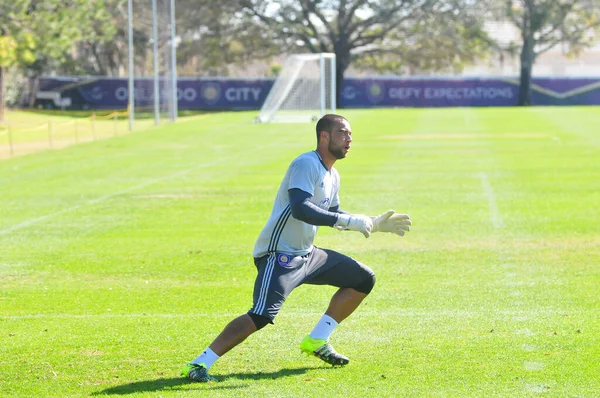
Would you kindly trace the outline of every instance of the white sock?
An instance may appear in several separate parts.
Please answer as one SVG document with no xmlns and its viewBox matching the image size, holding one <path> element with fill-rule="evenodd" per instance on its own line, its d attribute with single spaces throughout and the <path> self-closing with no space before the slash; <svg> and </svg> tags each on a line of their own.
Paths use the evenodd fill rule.
<svg viewBox="0 0 600 398">
<path fill-rule="evenodd" d="M 205 351 L 195 359 L 191 363 L 199 364 L 203 363 L 206 367 L 207 371 L 214 363 L 214 362 L 220 358 L 220 356 L 215 353 L 212 349 L 208 348 Z"/>
<path fill-rule="evenodd" d="M 311 332 L 310 337 L 315 339 L 328 340 L 331 334 L 338 325 L 338 323 L 334 319 L 327 315 L 323 315 L 317 324 Z"/>
</svg>

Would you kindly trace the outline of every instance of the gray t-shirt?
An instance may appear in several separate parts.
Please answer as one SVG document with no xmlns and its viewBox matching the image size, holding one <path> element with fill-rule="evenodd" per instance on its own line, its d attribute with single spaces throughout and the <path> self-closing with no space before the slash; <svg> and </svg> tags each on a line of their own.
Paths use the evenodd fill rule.
<svg viewBox="0 0 600 398">
<path fill-rule="evenodd" d="M 296 256 L 308 254 L 311 250 L 318 227 L 298 220 L 292 217 L 289 199 L 288 190 L 296 188 L 311 194 L 310 202 L 325 210 L 335 206 L 339 206 L 339 198 L 338 193 L 340 182 L 339 174 L 335 168 L 327 170 L 316 150 L 302 154 L 292 161 L 284 177 L 277 194 L 271 214 L 265 226 L 257 239 L 253 252 L 254 257 L 260 257 L 271 252 L 280 252 Z"/>
</svg>

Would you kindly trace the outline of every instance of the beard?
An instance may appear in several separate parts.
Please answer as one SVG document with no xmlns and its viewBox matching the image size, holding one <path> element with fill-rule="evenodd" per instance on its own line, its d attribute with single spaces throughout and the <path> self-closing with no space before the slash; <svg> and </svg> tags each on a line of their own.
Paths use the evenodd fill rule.
<svg viewBox="0 0 600 398">
<path fill-rule="evenodd" d="M 343 148 L 339 146 L 334 144 L 330 141 L 328 147 L 328 151 L 337 159 L 342 159 L 346 157 L 346 153 L 344 153 L 344 149 Z"/>
</svg>

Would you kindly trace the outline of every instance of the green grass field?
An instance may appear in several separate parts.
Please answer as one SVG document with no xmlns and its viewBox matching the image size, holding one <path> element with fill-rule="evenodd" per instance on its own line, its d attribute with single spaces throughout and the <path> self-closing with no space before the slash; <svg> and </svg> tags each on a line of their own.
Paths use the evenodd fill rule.
<svg viewBox="0 0 600 398">
<path fill-rule="evenodd" d="M 210 371 L 220 382 L 206 385 L 192 384 L 179 377 L 180 368 L 203 350 L 230 319 L 250 309 L 255 270 L 250 257 L 254 241 L 269 214 L 279 182 L 293 157 L 316 146 L 312 124 L 251 124 L 255 112 L 216 114 L 151 130 L 0 161 L 0 397 L 152 396 L 169 397 L 592 397 L 600 396 L 600 107 L 509 109 L 344 110 L 352 125 L 354 141 L 349 157 L 336 165 L 342 177 L 341 196 L 343 210 L 374 215 L 391 208 L 411 215 L 414 226 L 405 238 L 377 233 L 367 240 L 361 234 L 321 228 L 316 244 L 350 254 L 375 269 L 378 285 L 360 308 L 334 331 L 331 342 L 352 360 L 345 368 L 335 368 L 300 354 L 299 343 L 322 315 L 334 288 L 303 286 L 293 292 L 273 326 L 263 329 L 217 362 Z"/>
</svg>

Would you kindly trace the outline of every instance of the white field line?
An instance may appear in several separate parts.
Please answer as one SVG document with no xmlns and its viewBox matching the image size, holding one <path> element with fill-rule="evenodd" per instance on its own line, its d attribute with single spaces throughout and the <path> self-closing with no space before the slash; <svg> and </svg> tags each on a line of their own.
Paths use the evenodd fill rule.
<svg viewBox="0 0 600 398">
<path fill-rule="evenodd" d="M 524 366 L 525 370 L 530 371 L 539 371 L 544 369 L 545 368 L 545 364 L 540 362 L 524 362 Z"/>
<path fill-rule="evenodd" d="M 472 123 L 472 119 L 471 116 L 472 112 L 468 111 L 469 112 L 465 112 L 463 116 L 464 118 L 464 122 L 466 126 L 470 127 Z"/>
<path fill-rule="evenodd" d="M 137 190 L 162 181 L 174 179 L 194 171 L 211 166 L 219 163 L 228 161 L 232 159 L 238 158 L 238 154 L 234 156 L 220 158 L 213 161 L 200 164 L 188 169 L 184 170 L 165 176 L 153 179 L 123 190 L 94 199 L 88 201 L 62 210 L 31 219 L 25 221 L 0 230 L 0 236 L 9 234 L 14 231 L 28 227 L 50 218 L 74 211 L 81 208 L 99 203 L 105 200 Z M 279 144 L 277 141 L 268 145 L 263 146 L 254 149 L 263 149 L 272 147 Z"/>
<path fill-rule="evenodd" d="M 114 314 L 109 312 L 102 314 L 34 314 L 16 315 L 12 316 L 8 315 L 0 315 L 0 319 L 7 320 L 40 319 L 78 319 L 117 318 L 228 318 L 240 315 L 243 311 L 232 313 L 191 313 L 187 314 L 175 313 L 136 313 Z M 461 318 L 480 317 L 489 317 L 489 311 L 415 311 L 408 310 L 404 311 L 376 311 L 368 313 L 364 313 L 354 315 L 355 318 L 366 318 L 375 316 L 380 317 L 416 317 L 420 319 L 435 319 L 439 317 Z M 533 311 L 514 311 L 509 310 L 496 312 L 494 313 L 503 318 L 510 316 L 527 314 L 531 315 Z M 299 318 L 304 317 L 313 318 L 319 314 L 300 312 L 287 312 L 279 316 Z M 546 310 L 534 310 L 532 315 L 541 316 L 546 316 L 560 314 L 564 314 L 565 310 Z M 531 335 L 533 332 L 527 329 L 516 331 L 517 334 Z"/>
<path fill-rule="evenodd" d="M 134 186 L 127 189 L 110 194 L 94 199 L 88 201 L 81 204 L 64 209 L 59 211 L 35 218 L 27 220 L 4 229 L 0 230 L 0 235 L 5 235 L 17 230 L 30 226 L 44 220 L 68 213 L 86 206 L 93 205 L 116 196 L 122 195 L 153 184 L 157 183 L 161 181 L 173 179 L 199 169 L 207 167 L 219 162 L 221 159 L 210 162 L 204 163 L 189 169 L 180 171 L 173 174 L 149 180 L 143 183 Z"/>
<path fill-rule="evenodd" d="M 478 175 L 481 181 L 483 191 L 488 201 L 491 223 L 495 229 L 499 229 L 503 227 L 503 221 L 497 205 L 497 199 L 488 177 L 487 173 L 481 171 Z M 538 316 L 540 314 L 532 314 L 521 311 L 508 311 L 507 316 L 512 317 L 514 321 L 523 322 L 530 320 L 532 315 Z M 514 288 L 525 285 L 525 281 L 515 281 L 519 275 L 515 272 L 507 272 L 505 275 L 506 284 Z M 523 362 L 523 368 L 528 372 L 535 372 L 542 371 L 546 365 L 542 362 Z M 519 336 L 521 341 L 525 342 L 537 333 L 527 328 L 516 330 L 515 334 Z M 522 344 L 522 350 L 526 352 L 537 352 L 537 346 L 530 344 Z M 520 296 L 524 292 L 517 290 L 511 290 L 509 294 L 512 296 Z M 543 385 L 542 388 L 535 390 L 528 388 L 529 391 L 541 392 L 545 391 Z M 506 268 L 515 268 L 505 263 L 502 265 Z M 515 300 L 514 304 L 518 305 L 521 303 Z M 506 261 L 506 258 L 501 258 L 501 260 Z"/>
<path fill-rule="evenodd" d="M 481 180 L 483 190 L 488 202 L 490 213 L 490 217 L 492 224 L 494 228 L 498 229 L 503 227 L 503 221 L 498 209 L 497 204 L 496 196 L 487 176 L 486 172 L 481 172 L 477 174 Z"/>
<path fill-rule="evenodd" d="M 537 350 L 538 348 L 538 346 L 533 344 L 523 344 L 521 348 L 522 348 L 523 351 L 528 352 L 532 352 Z"/>
</svg>

